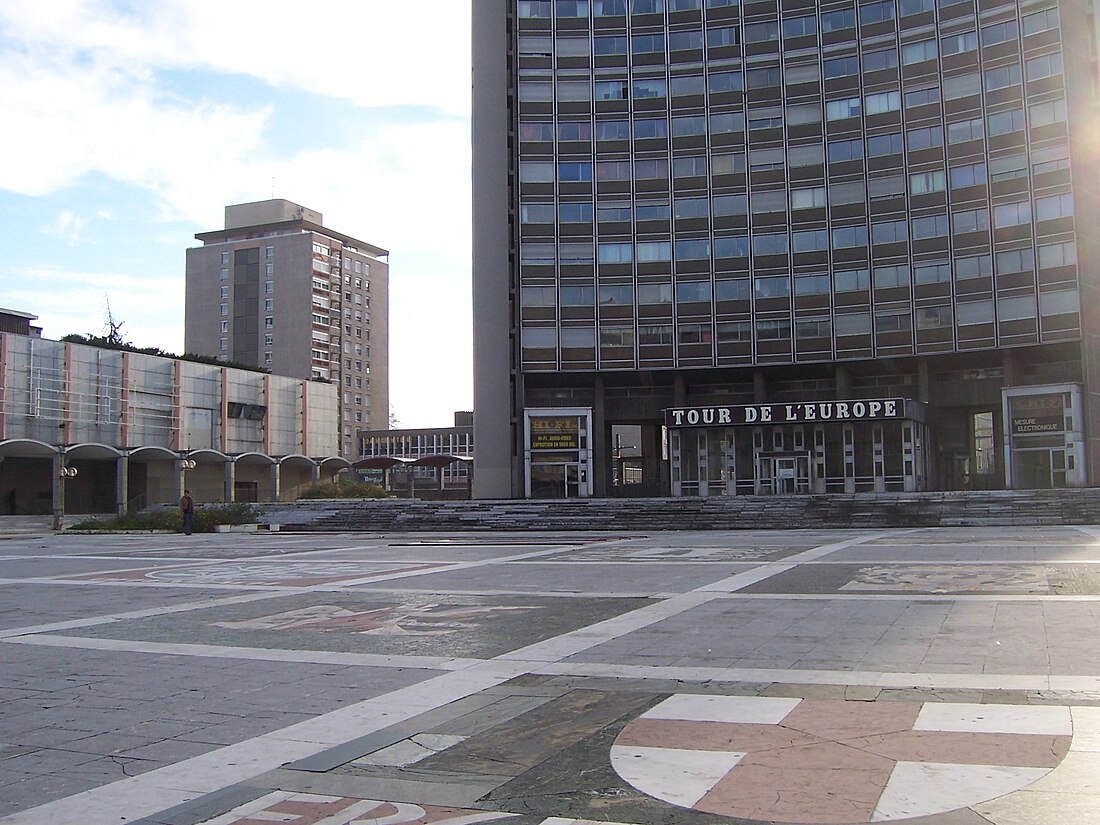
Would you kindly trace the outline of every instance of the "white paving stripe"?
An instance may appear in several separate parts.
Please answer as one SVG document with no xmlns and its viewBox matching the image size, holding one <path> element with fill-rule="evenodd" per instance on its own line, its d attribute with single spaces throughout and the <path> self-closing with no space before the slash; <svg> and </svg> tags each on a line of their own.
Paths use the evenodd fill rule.
<svg viewBox="0 0 1100 825">
<path fill-rule="evenodd" d="M 1030 734 L 1056 736 L 1070 736 L 1074 732 L 1069 708 L 1057 706 L 998 705 L 958 703 L 925 703 L 913 726 L 914 730 L 948 732 Z"/>
<path fill-rule="evenodd" d="M 632 786 L 646 794 L 682 807 L 690 808 L 711 790 L 715 785 L 747 755 L 743 752 L 691 750 L 668 748 L 638 747 L 613 745 L 610 754 L 611 762 L 617 774 Z"/>
<path fill-rule="evenodd" d="M 330 664 L 359 667 L 407 668 L 437 670 L 458 670 L 468 668 L 484 660 L 479 659 L 406 655 L 397 655 L 285 649 L 278 649 L 196 644 L 150 642 L 105 638 L 47 635 L 34 635 L 0 640 L 4 643 L 14 644 L 137 653 L 260 661 L 293 662 L 312 664 Z"/>
<path fill-rule="evenodd" d="M 870 821 L 877 822 L 937 814 L 981 803 L 1007 794 L 1027 786 L 1049 773 L 1051 769 L 959 764 L 898 762 L 895 766 Z"/>
<path fill-rule="evenodd" d="M 692 721 L 710 721 L 730 723 L 777 725 L 801 703 L 801 699 L 794 698 L 689 694 L 675 694 L 644 713 L 641 718 Z"/>
</svg>

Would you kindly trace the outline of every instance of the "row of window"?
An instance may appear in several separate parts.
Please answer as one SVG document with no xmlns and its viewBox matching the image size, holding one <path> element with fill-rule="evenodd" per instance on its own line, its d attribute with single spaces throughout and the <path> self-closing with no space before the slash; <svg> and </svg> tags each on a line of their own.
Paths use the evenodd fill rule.
<svg viewBox="0 0 1100 825">
<path fill-rule="evenodd" d="M 921 307 L 914 309 L 887 309 L 837 314 L 831 317 L 796 319 L 785 318 L 723 321 L 708 323 L 601 325 L 598 330 L 591 327 L 523 327 L 521 337 L 523 349 L 594 349 L 598 335 L 600 347 L 633 347 L 635 342 L 642 346 L 709 343 L 712 339 L 722 343 L 744 343 L 791 338 L 792 327 L 796 338 L 829 338 L 921 330 L 944 329 L 1072 315 L 1080 311 L 1077 291 L 1063 290 L 1030 295 L 998 298 Z"/>
</svg>

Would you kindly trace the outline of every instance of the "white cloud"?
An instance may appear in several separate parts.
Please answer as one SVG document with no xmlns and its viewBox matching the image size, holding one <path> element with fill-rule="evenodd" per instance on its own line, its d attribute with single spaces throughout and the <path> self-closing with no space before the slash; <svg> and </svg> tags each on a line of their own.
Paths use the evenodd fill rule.
<svg viewBox="0 0 1100 825">
<path fill-rule="evenodd" d="M 57 216 L 53 222 L 43 227 L 41 231 L 46 235 L 57 239 L 69 246 L 73 246 L 80 240 L 82 232 L 89 222 L 89 218 L 77 215 L 69 210 L 62 210 Z"/>
</svg>

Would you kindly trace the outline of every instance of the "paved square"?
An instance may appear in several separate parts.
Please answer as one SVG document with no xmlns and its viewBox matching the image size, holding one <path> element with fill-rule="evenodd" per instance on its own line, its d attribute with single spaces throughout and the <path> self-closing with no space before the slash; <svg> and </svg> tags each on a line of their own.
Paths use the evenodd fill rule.
<svg viewBox="0 0 1100 825">
<path fill-rule="evenodd" d="M 710 825 L 715 822 L 863 823 L 911 819 L 924 825 L 1019 825 L 1095 822 L 1100 802 L 1100 528 L 1041 527 L 616 534 L 510 533 L 382 535 L 47 536 L 0 539 L 0 824 L 160 825 L 387 822 L 391 825 L 612 822 L 640 825 Z"/>
</svg>

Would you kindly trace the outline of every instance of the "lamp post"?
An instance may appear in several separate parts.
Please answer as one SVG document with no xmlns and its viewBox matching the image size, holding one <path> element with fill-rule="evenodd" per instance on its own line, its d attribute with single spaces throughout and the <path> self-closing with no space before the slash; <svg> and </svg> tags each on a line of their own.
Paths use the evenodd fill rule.
<svg viewBox="0 0 1100 825">
<path fill-rule="evenodd" d="M 65 504 L 65 480 L 75 478 L 79 471 L 74 467 L 65 466 L 65 455 L 68 445 L 60 445 L 58 456 L 58 469 L 54 479 L 52 530 L 61 531 L 63 527 Z"/>
</svg>

